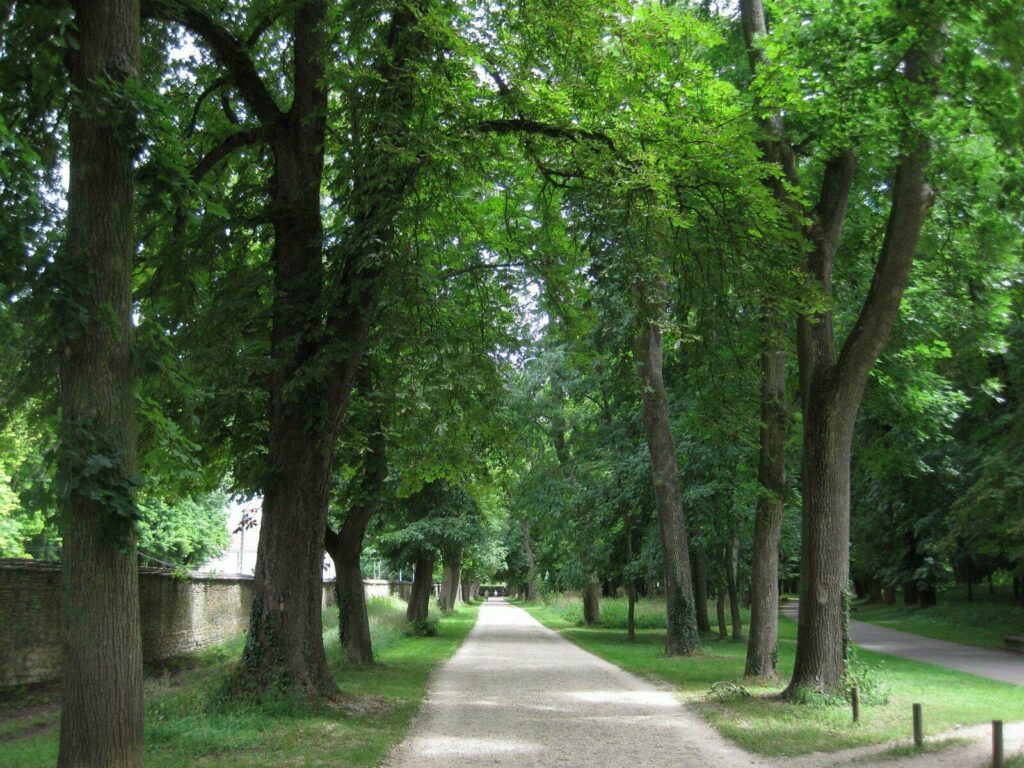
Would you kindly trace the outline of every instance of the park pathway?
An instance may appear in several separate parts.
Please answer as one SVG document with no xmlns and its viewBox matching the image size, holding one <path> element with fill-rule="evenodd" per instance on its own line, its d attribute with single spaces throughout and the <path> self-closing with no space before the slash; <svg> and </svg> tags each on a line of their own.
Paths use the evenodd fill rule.
<svg viewBox="0 0 1024 768">
<path fill-rule="evenodd" d="M 730 744 L 679 702 L 670 690 L 648 683 L 583 650 L 542 625 L 521 609 L 502 601 L 488 601 L 481 607 L 478 622 L 458 652 L 435 673 L 424 707 L 407 738 L 387 763 L 394 768 L 447 768 L 495 766 L 585 766 L 589 768 L 714 768 L 718 766 L 765 766 L 769 764 Z"/>
<path fill-rule="evenodd" d="M 849 632 L 852 641 L 862 648 L 903 658 L 927 663 L 972 674 L 989 679 L 1024 686 L 1024 656 L 1010 652 L 964 645 L 925 637 L 891 629 L 851 619 Z M 794 601 L 785 605 L 781 611 L 788 618 L 796 620 L 798 613 L 798 603 Z"/>
</svg>

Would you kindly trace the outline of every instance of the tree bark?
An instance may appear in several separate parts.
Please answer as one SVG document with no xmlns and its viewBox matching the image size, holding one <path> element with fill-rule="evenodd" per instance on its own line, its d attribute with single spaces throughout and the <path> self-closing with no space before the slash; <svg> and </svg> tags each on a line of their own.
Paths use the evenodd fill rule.
<svg viewBox="0 0 1024 768">
<path fill-rule="evenodd" d="M 637 596 L 636 579 L 631 575 L 626 577 L 626 588 L 628 603 L 627 626 L 627 638 L 632 642 L 635 638 L 635 608 Z M 631 573 L 634 562 L 633 533 L 628 505 L 626 506 L 623 513 L 626 539 L 627 573 Z"/>
<path fill-rule="evenodd" d="M 453 611 L 461 593 L 461 574 L 462 550 L 443 554 L 441 594 L 440 603 L 442 610 L 446 613 Z"/>
<path fill-rule="evenodd" d="M 583 621 L 586 626 L 592 626 L 600 623 L 600 597 L 601 591 L 600 582 L 596 574 L 591 574 L 588 578 L 583 590 Z"/>
<path fill-rule="evenodd" d="M 664 566 L 667 623 L 665 648 L 668 655 L 690 654 L 700 646 L 691 578 L 685 519 L 679 482 L 676 449 L 670 426 L 667 398 L 662 372 L 662 337 L 660 329 L 654 321 L 644 321 L 636 339 L 636 358 L 642 386 L 642 418 L 651 460 L 653 485 L 657 508 Z"/>
<path fill-rule="evenodd" d="M 760 448 L 758 471 L 759 492 L 755 517 L 752 558 L 750 635 L 746 653 L 745 676 L 773 680 L 777 678 L 779 596 L 778 592 L 779 556 L 786 486 L 785 467 L 785 447 L 789 418 L 786 400 L 785 353 L 775 346 L 770 346 L 761 353 Z"/>
<path fill-rule="evenodd" d="M 531 602 L 536 600 L 536 584 L 535 561 L 530 532 L 530 528 L 529 523 L 525 520 L 521 520 L 521 527 L 523 535 L 524 549 L 527 567 L 527 580 L 525 590 L 525 599 Z"/>
<path fill-rule="evenodd" d="M 718 628 L 719 640 L 724 640 L 728 638 L 728 632 L 725 608 L 726 596 L 726 589 L 724 583 L 719 583 L 717 590 L 716 608 Z"/>
<path fill-rule="evenodd" d="M 433 586 L 434 553 L 421 553 L 416 560 L 413 582 L 406 614 L 407 620 L 411 622 L 426 621 L 429 615 L 429 604 Z"/>
<path fill-rule="evenodd" d="M 705 556 L 701 546 L 695 546 L 691 552 L 691 562 L 697 627 L 699 632 L 711 632 L 708 608 L 708 595 Z M 701 525 L 695 511 L 691 518 L 694 531 L 699 531 Z"/>
<path fill-rule="evenodd" d="M 338 535 L 327 527 L 324 542 L 325 548 L 335 563 L 336 577 L 335 590 L 339 612 L 339 626 L 340 640 L 349 661 L 358 664 L 370 664 L 374 662 L 361 564 L 361 557 L 366 529 L 370 520 L 379 507 L 387 471 L 385 435 L 380 420 L 375 419 L 359 483 L 353 495 L 353 505 L 346 516 Z"/>
<path fill-rule="evenodd" d="M 61 439 L 61 511 L 64 672 L 58 759 L 59 768 L 134 768 L 142 764 L 143 724 L 143 689 L 135 521 L 136 440 L 132 310 L 133 210 L 133 104 L 122 88 L 138 74 L 140 17 L 138 3 L 131 0 L 75 0 L 74 7 L 78 45 L 67 54 L 73 93 L 69 121 L 69 184 L 65 257 L 58 263 L 63 305 L 74 309 L 61 319 L 60 367 Z M 89 466 L 101 457 L 107 467 Z"/>
<path fill-rule="evenodd" d="M 728 593 L 730 609 L 732 632 L 732 640 L 743 640 L 742 622 L 737 581 L 738 554 L 739 548 L 738 536 L 734 535 L 731 542 L 727 548 L 726 568 Z"/>
</svg>

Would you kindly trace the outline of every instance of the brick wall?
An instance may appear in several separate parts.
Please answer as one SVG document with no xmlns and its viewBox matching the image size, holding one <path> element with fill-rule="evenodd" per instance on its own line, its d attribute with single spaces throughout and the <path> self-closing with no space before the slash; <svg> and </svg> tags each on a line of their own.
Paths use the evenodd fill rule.
<svg viewBox="0 0 1024 768">
<path fill-rule="evenodd" d="M 144 660 L 151 661 L 182 655 L 229 640 L 246 630 L 252 596 L 252 577 L 228 577 L 203 574 L 182 579 L 167 571 L 140 567 L 140 602 Z M 62 661 L 61 632 L 61 572 L 58 564 L 26 560 L 0 560 L 0 688 L 54 679 L 60 676 Z M 387 581 L 367 585 L 368 594 L 385 592 Z M 333 600 L 333 584 L 324 584 L 324 600 Z"/>
</svg>

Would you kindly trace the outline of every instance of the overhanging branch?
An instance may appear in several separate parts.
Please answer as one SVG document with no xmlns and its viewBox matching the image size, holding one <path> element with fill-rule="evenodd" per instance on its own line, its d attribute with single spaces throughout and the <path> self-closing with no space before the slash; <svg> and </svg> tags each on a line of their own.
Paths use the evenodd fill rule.
<svg viewBox="0 0 1024 768">
<path fill-rule="evenodd" d="M 199 181 L 222 160 L 236 150 L 242 147 L 254 144 L 262 140 L 264 136 L 264 129 L 254 128 L 237 132 L 228 136 L 205 155 L 201 159 L 193 168 L 191 174 L 193 181 Z"/>
<path fill-rule="evenodd" d="M 589 141 L 601 143 L 613 150 L 615 149 L 615 143 L 608 135 L 603 133 L 579 128 L 569 127 L 520 118 L 485 120 L 470 127 L 473 131 L 484 133 L 518 134 L 537 135 L 576 142 Z"/>
<path fill-rule="evenodd" d="M 225 69 L 232 82 L 257 118 L 267 126 L 275 122 L 284 115 L 261 78 L 253 62 L 241 42 L 224 27 L 187 0 L 142 0 L 141 12 L 144 18 L 158 19 L 180 24 L 203 41 L 215 58 Z"/>
</svg>

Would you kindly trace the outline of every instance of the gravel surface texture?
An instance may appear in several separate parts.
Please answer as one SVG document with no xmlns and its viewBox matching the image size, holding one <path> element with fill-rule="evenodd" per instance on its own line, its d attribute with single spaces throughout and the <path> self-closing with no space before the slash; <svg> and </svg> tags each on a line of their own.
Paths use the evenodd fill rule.
<svg viewBox="0 0 1024 768">
<path fill-rule="evenodd" d="M 478 622 L 459 651 L 436 672 L 423 708 L 408 737 L 387 763 L 396 768 L 511 766 L 584 766 L 590 768 L 664 768 L 772 765 L 728 743 L 698 716 L 683 706 L 670 691 L 638 678 L 586 652 L 543 626 L 520 608 L 492 600 L 481 607 Z"/>
</svg>

